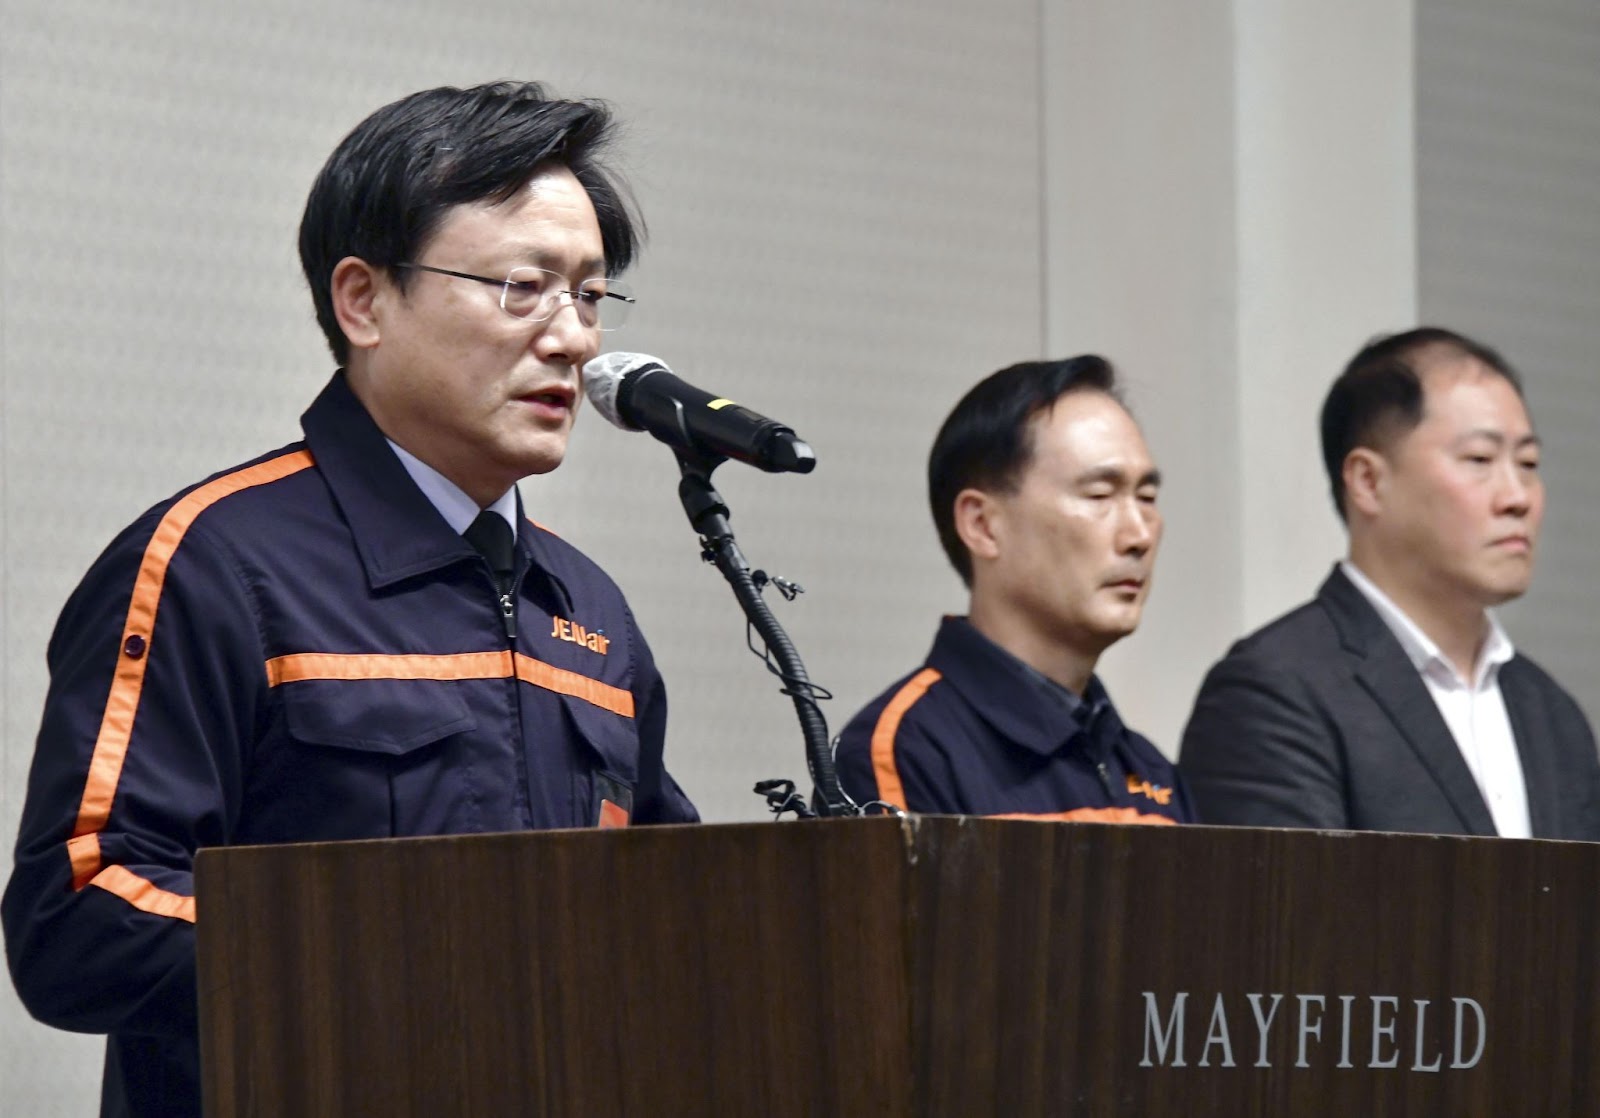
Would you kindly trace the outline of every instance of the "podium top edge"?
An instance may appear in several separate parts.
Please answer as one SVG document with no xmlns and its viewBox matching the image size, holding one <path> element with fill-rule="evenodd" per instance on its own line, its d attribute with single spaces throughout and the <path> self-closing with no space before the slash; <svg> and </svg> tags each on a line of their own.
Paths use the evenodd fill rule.
<svg viewBox="0 0 1600 1118">
<path fill-rule="evenodd" d="M 225 852 L 263 852 L 271 850 L 303 855 L 322 848 L 343 849 L 401 844 L 407 847 L 515 843 L 534 840 L 544 843 L 586 843 L 598 841 L 661 841 L 665 836 L 692 833 L 705 838 L 760 835 L 784 829 L 843 824 L 858 828 L 899 829 L 909 844 L 925 830 L 934 835 L 957 835 L 965 831 L 988 834 L 1035 832 L 1042 827 L 1089 834 L 1125 831 L 1149 836 L 1163 842 L 1203 841 L 1200 836 L 1253 835 L 1274 843 L 1327 843 L 1464 844 L 1473 846 L 1510 847 L 1588 848 L 1600 851 L 1600 844 L 1548 839 L 1512 839 L 1484 836 L 1293 828 L 1264 828 L 1192 824 L 1164 827 L 1082 821 L 929 814 L 908 814 L 807 821 L 722 822 L 621 828 L 602 831 L 592 828 L 416 836 L 318 842 L 203 847 L 196 861 L 206 862 Z"/>
</svg>

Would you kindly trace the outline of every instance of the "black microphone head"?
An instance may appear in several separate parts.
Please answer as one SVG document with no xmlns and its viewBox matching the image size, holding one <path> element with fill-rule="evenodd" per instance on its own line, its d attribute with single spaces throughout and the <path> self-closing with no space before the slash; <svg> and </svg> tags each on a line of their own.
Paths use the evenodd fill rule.
<svg viewBox="0 0 1600 1118">
<path fill-rule="evenodd" d="M 816 456 L 809 444 L 786 428 L 772 441 L 768 455 L 771 464 L 761 466 L 771 472 L 782 472 L 809 473 L 816 468 Z"/>
<path fill-rule="evenodd" d="M 628 431 L 638 431 L 644 429 L 624 419 L 619 406 L 618 394 L 624 380 L 630 376 L 648 371 L 671 371 L 660 359 L 648 355 L 622 352 L 612 352 L 598 356 L 583 367 L 582 376 L 584 390 L 591 403 L 613 425 Z"/>
</svg>

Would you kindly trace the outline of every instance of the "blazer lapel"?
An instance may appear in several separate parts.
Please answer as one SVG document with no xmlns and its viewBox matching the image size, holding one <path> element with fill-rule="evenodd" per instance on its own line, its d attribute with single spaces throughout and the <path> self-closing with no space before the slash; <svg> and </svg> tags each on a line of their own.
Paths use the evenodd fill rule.
<svg viewBox="0 0 1600 1118">
<path fill-rule="evenodd" d="M 1463 756 L 1433 698 L 1397 639 L 1356 587 L 1336 568 L 1318 594 L 1339 631 L 1345 648 L 1356 660 L 1355 674 L 1363 687 L 1374 697 L 1439 786 L 1467 833 L 1488 836 L 1496 835 L 1492 817 Z"/>
<path fill-rule="evenodd" d="M 1500 669 L 1499 681 L 1522 769 L 1528 804 L 1531 834 L 1537 836 L 1561 833 L 1558 806 L 1561 800 L 1561 775 L 1548 748 L 1541 748 L 1540 744 L 1556 741 L 1546 709 L 1524 679 L 1520 658 L 1515 658 Z"/>
</svg>

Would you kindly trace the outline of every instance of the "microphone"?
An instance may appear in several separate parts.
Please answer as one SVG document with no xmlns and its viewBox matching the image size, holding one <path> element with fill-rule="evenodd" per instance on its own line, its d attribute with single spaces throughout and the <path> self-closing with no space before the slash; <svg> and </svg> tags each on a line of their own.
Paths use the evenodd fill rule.
<svg viewBox="0 0 1600 1118">
<path fill-rule="evenodd" d="M 646 431 L 662 442 L 682 451 L 738 460 L 769 472 L 809 473 L 816 465 L 815 452 L 791 428 L 684 382 L 657 359 L 648 355 L 616 352 L 602 355 L 584 365 L 583 379 L 586 395 L 600 413 L 623 430 Z"/>
</svg>

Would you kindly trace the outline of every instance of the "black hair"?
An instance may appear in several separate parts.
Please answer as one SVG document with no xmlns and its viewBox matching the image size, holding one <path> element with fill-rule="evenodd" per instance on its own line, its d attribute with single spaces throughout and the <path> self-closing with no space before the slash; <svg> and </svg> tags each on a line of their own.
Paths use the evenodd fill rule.
<svg viewBox="0 0 1600 1118">
<path fill-rule="evenodd" d="M 1439 350 L 1475 360 L 1506 380 L 1521 397 L 1521 377 L 1497 351 L 1458 333 L 1439 327 L 1420 327 L 1413 330 L 1375 338 L 1356 354 L 1332 385 L 1322 407 L 1320 418 L 1321 449 L 1334 505 L 1342 521 L 1346 518 L 1343 470 L 1345 460 L 1356 447 L 1380 449 L 1417 426 L 1423 419 L 1424 395 L 1419 359 Z"/>
<path fill-rule="evenodd" d="M 1000 370 L 983 379 L 962 397 L 941 427 L 933 443 L 928 464 L 929 500 L 940 541 L 952 565 L 970 588 L 972 581 L 971 557 L 955 529 L 954 501 L 968 487 L 999 493 L 1013 492 L 1033 456 L 1032 418 L 1053 406 L 1062 396 L 1075 391 L 1099 391 L 1122 403 L 1113 366 L 1101 356 L 1085 355 L 1061 360 L 1021 362 Z"/>
<path fill-rule="evenodd" d="M 347 363 L 350 347 L 332 311 L 331 274 L 339 260 L 352 256 L 389 271 L 403 291 L 409 272 L 394 266 L 415 259 L 452 206 L 508 200 L 538 174 L 552 167 L 567 167 L 586 190 L 598 217 L 608 274 L 619 274 L 633 261 L 642 233 L 623 184 L 598 161 L 612 133 L 611 113 L 602 102 L 552 99 L 540 83 L 498 82 L 465 89 L 442 87 L 414 93 L 374 112 L 341 141 L 320 172 L 308 196 L 299 234 L 299 251 L 319 323 L 339 364 Z"/>
</svg>

